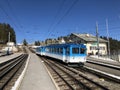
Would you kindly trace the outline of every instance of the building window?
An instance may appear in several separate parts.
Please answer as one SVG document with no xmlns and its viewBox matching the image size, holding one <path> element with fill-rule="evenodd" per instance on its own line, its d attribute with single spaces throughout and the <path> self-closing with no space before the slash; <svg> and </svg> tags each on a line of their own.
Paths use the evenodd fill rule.
<svg viewBox="0 0 120 90">
<path fill-rule="evenodd" d="M 100 47 L 100 50 L 105 50 L 105 47 Z"/>
<path fill-rule="evenodd" d="M 90 46 L 90 50 L 96 50 L 96 47 L 94 46 Z"/>
<path fill-rule="evenodd" d="M 97 50 L 97 46 L 90 46 L 90 50 Z M 101 46 L 100 45 L 99 50 L 105 50 L 105 47 Z"/>
</svg>

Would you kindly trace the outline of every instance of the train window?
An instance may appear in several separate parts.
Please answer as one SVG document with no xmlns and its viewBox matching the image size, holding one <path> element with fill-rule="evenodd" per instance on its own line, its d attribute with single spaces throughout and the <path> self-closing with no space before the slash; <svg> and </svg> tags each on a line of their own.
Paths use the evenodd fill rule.
<svg viewBox="0 0 120 90">
<path fill-rule="evenodd" d="M 53 48 L 51 48 L 51 52 L 53 52 Z"/>
<path fill-rule="evenodd" d="M 56 48 L 54 48 L 54 52 L 56 53 Z"/>
<path fill-rule="evenodd" d="M 59 48 L 59 52 L 60 54 L 62 50 L 60 49 L 62 48 Z"/>
<path fill-rule="evenodd" d="M 52 48 L 50 48 L 50 52 L 52 52 Z"/>
<path fill-rule="evenodd" d="M 59 48 L 57 48 L 57 53 L 59 53 Z"/>
<path fill-rule="evenodd" d="M 52 48 L 52 52 L 54 53 L 54 48 Z"/>
<path fill-rule="evenodd" d="M 50 48 L 48 48 L 48 52 L 50 52 Z"/>
<path fill-rule="evenodd" d="M 54 48 L 52 48 L 52 52 L 54 53 Z"/>
<path fill-rule="evenodd" d="M 55 48 L 53 48 L 53 53 L 55 53 Z"/>
<path fill-rule="evenodd" d="M 49 50 L 49 48 L 46 48 L 45 51 L 48 52 Z"/>
<path fill-rule="evenodd" d="M 79 48 L 72 48 L 72 53 L 75 54 L 79 54 Z"/>
<path fill-rule="evenodd" d="M 80 48 L 80 54 L 84 54 L 85 53 L 85 49 L 84 48 Z"/>
<path fill-rule="evenodd" d="M 70 48 L 66 48 L 66 54 L 70 54 Z"/>
<path fill-rule="evenodd" d="M 57 48 L 55 48 L 55 53 L 59 53 L 57 51 Z"/>
<path fill-rule="evenodd" d="M 63 54 L 63 50 L 64 49 L 60 48 L 60 53 Z"/>
</svg>

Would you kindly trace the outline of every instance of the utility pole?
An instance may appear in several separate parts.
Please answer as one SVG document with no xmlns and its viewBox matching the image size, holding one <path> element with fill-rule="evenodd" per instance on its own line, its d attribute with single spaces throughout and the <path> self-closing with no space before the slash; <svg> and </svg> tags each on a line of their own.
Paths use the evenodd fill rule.
<svg viewBox="0 0 120 90">
<path fill-rule="evenodd" d="M 96 32 L 97 44 L 98 54 L 98 58 L 99 56 L 99 38 L 98 27 L 98 23 L 96 21 Z"/>
<path fill-rule="evenodd" d="M 106 27 L 107 33 L 108 45 L 108 55 L 110 58 L 110 43 L 109 38 L 108 25 L 108 20 L 106 18 Z"/>
<path fill-rule="evenodd" d="M 8 37 L 8 42 L 10 42 L 10 31 Z"/>
</svg>

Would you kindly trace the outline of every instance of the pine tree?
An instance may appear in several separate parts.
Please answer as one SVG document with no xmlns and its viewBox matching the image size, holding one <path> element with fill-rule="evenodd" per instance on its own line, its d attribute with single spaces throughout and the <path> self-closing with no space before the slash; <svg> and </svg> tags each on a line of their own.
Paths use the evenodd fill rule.
<svg viewBox="0 0 120 90">
<path fill-rule="evenodd" d="M 28 45 L 28 41 L 27 43 L 26 39 L 23 40 L 23 45 L 27 46 Z"/>
<path fill-rule="evenodd" d="M 16 35 L 14 30 L 9 24 L 1 23 L 0 24 L 0 43 L 2 44 L 6 44 L 8 41 L 8 37 L 10 31 L 10 41 L 16 43 Z"/>
</svg>

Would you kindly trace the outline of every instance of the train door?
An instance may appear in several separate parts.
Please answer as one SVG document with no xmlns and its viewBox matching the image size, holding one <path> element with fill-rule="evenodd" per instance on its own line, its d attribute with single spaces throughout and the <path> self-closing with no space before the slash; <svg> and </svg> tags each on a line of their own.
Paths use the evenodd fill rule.
<svg viewBox="0 0 120 90">
<path fill-rule="evenodd" d="M 66 47 L 65 50 L 66 50 L 65 53 L 65 62 L 68 63 L 70 59 L 70 47 Z"/>
<path fill-rule="evenodd" d="M 63 50 L 62 55 L 63 53 L 63 62 L 65 62 L 66 58 L 66 52 L 65 54 L 66 51 L 64 46 L 62 49 Z"/>
</svg>

